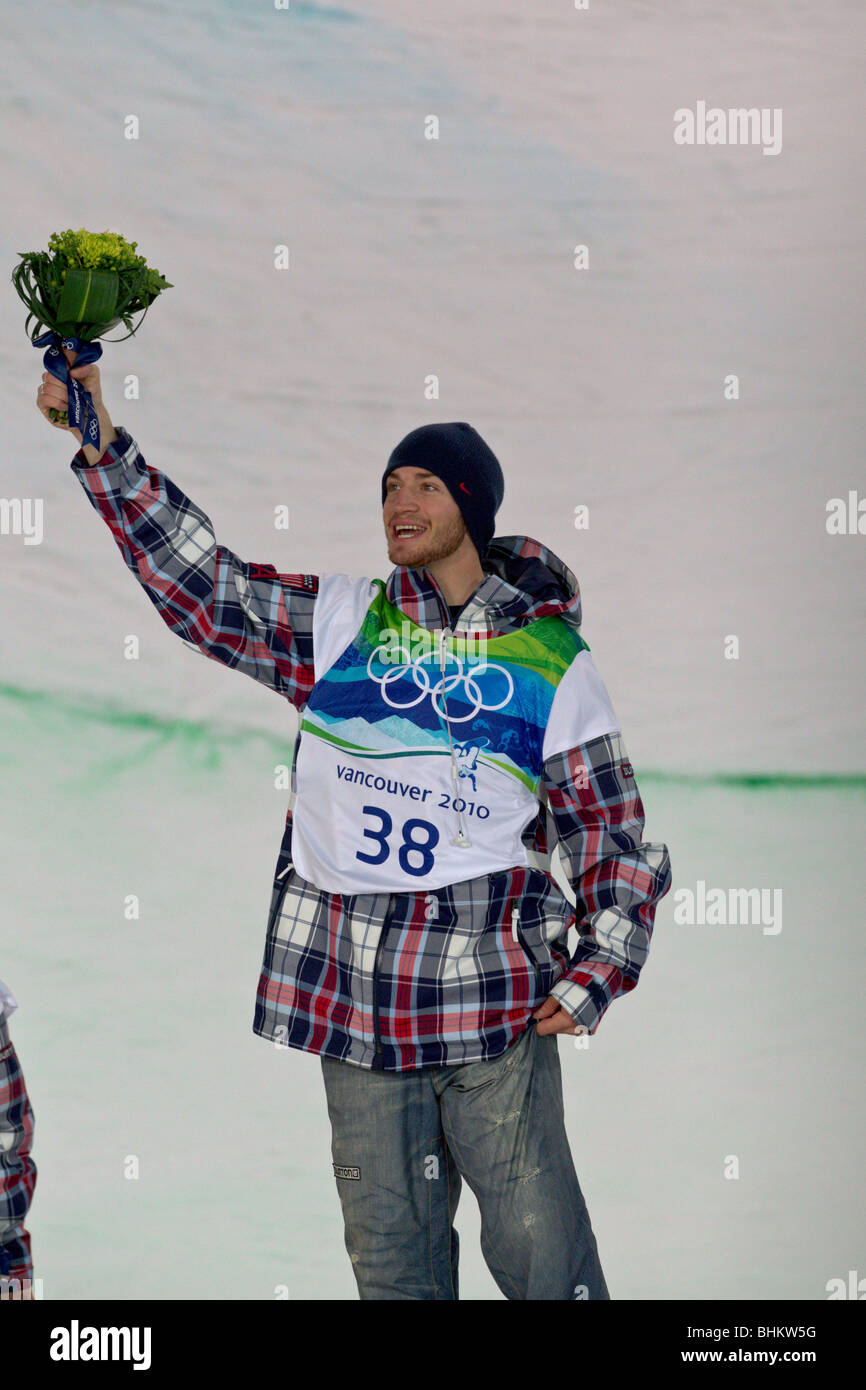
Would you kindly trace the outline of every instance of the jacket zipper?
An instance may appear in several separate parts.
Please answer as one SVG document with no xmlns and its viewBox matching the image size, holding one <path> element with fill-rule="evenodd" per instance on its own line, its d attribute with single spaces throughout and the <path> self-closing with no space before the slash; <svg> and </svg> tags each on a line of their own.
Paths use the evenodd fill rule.
<svg viewBox="0 0 866 1390">
<path fill-rule="evenodd" d="M 440 615 L 443 619 L 443 626 L 450 629 L 450 612 L 448 611 L 438 586 L 430 574 L 430 578 L 433 584 L 440 610 Z"/>
<path fill-rule="evenodd" d="M 387 916 L 381 931 L 374 962 L 373 979 L 373 1004 L 375 1055 L 383 1056 L 379 1028 L 379 1014 L 377 985 L 378 981 L 378 973 L 381 961 L 381 956 L 386 934 L 390 925 L 390 918 Z M 427 904 L 425 919 L 428 923 L 433 917 L 435 896 L 429 892 L 426 896 Z"/>
<path fill-rule="evenodd" d="M 537 993 L 542 994 L 542 975 L 541 968 L 533 953 L 529 948 L 519 925 L 519 904 L 513 900 L 508 900 L 511 913 L 511 932 L 513 940 L 520 945 L 524 952 L 531 962 L 533 967 L 536 983 Z"/>
<path fill-rule="evenodd" d="M 378 994 L 378 973 L 380 965 L 382 951 L 389 924 L 387 917 L 381 929 L 374 962 L 373 977 L 373 1009 L 375 1054 L 379 1057 L 384 1056 L 380 1038 Z"/>
</svg>

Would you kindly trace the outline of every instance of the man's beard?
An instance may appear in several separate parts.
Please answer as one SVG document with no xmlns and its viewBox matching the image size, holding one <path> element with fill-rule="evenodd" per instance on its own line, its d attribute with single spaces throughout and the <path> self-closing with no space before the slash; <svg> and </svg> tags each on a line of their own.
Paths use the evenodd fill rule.
<svg viewBox="0 0 866 1390">
<path fill-rule="evenodd" d="M 462 517 L 457 517 L 445 525 L 435 537 L 427 533 L 423 538 L 425 544 L 413 547 L 410 555 L 407 549 L 407 557 L 394 561 L 389 542 L 389 556 L 395 564 L 402 564 L 407 567 L 420 568 L 428 566 L 434 562 L 448 557 L 457 549 L 466 533 L 466 528 Z"/>
</svg>

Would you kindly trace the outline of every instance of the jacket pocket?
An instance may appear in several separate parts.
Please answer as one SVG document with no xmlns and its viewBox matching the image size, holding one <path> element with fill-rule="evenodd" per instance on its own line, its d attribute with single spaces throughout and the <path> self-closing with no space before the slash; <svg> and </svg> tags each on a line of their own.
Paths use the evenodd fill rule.
<svg viewBox="0 0 866 1390">
<path fill-rule="evenodd" d="M 564 937 L 576 921 L 577 914 L 552 874 L 539 870 L 530 870 L 526 890 L 522 898 L 522 917 L 528 928 L 536 931 L 539 941 L 549 943 Z"/>
<path fill-rule="evenodd" d="M 573 945 L 568 939 L 568 933 L 576 920 L 576 913 L 554 878 L 543 870 L 531 870 L 524 891 L 519 900 L 519 939 L 526 953 L 541 971 L 540 988 L 547 994 L 568 967 Z"/>
<path fill-rule="evenodd" d="M 290 860 L 288 863 L 279 868 L 274 878 L 269 909 L 266 934 L 268 939 L 270 939 L 284 899 L 287 886 L 293 872 L 294 866 Z"/>
<path fill-rule="evenodd" d="M 513 941 L 520 946 L 534 974 L 537 994 L 545 991 L 545 965 L 550 966 L 549 956 L 545 961 L 544 954 L 539 959 L 539 951 L 531 946 L 526 937 L 520 919 L 522 901 L 516 898 L 509 901 L 507 908 L 505 927 L 510 931 Z"/>
</svg>

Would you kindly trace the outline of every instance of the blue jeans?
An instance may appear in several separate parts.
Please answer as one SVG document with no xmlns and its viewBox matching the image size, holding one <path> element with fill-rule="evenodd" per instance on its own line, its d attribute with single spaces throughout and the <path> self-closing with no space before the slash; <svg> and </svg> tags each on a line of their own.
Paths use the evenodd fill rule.
<svg viewBox="0 0 866 1390">
<path fill-rule="evenodd" d="M 506 1299 L 531 1300 L 610 1299 L 565 1131 L 557 1036 L 539 1036 L 533 1019 L 524 1031 L 499 1058 L 404 1072 L 376 1072 L 320 1055 L 332 1132 L 332 1155 L 344 1220 L 345 1238 L 361 1299 L 458 1300 L 458 1236 L 453 1223 L 464 1178 L 477 1198 L 481 1216 L 481 1250 L 488 1268 Z"/>
</svg>

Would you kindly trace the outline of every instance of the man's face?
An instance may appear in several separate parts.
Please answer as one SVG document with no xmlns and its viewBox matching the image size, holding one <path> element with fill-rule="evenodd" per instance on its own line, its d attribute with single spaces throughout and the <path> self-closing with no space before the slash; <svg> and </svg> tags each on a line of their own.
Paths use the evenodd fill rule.
<svg viewBox="0 0 866 1390">
<path fill-rule="evenodd" d="M 443 481 L 435 475 L 414 466 L 402 466 L 393 470 L 387 477 L 383 516 L 390 561 L 396 565 L 423 567 L 453 554 L 464 541 L 471 544 L 461 512 Z M 414 529 L 403 531 L 404 526 Z"/>
</svg>

